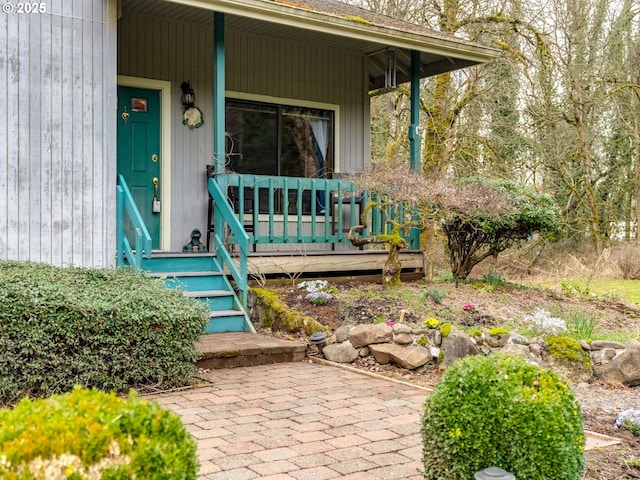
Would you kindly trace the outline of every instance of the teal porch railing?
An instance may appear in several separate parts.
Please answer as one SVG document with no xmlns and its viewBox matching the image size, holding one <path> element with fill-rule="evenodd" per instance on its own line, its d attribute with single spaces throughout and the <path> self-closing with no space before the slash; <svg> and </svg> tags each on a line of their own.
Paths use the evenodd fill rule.
<svg viewBox="0 0 640 480">
<path fill-rule="evenodd" d="M 117 257 L 116 261 L 117 265 L 123 265 L 126 257 L 129 264 L 136 268 L 140 268 L 142 263 L 143 255 L 150 259 L 152 252 L 152 239 L 143 221 L 139 211 L 123 176 L 118 176 L 117 195 L 117 212 L 116 229 Z M 131 244 L 125 233 L 125 221 L 130 220 L 135 238 L 134 243 L 136 249 L 132 248 Z"/>
<path fill-rule="evenodd" d="M 224 192 L 212 177 L 208 179 L 208 190 L 213 202 L 215 227 L 213 234 L 214 245 L 213 250 L 220 263 L 227 269 L 235 281 L 239 299 L 243 307 L 247 308 L 248 280 L 248 262 L 249 238 L 243 226 L 235 215 Z M 235 263 L 229 251 L 232 244 L 237 245 L 238 263 Z M 230 236 L 225 234 L 229 232 Z"/>
<path fill-rule="evenodd" d="M 389 233 L 390 225 L 386 220 L 404 216 L 410 212 L 404 208 L 388 209 L 384 213 L 378 209 L 370 207 L 372 202 L 379 202 L 380 198 L 359 190 L 351 180 L 224 173 L 215 175 L 216 182 L 232 206 L 232 212 L 241 223 L 248 236 L 249 244 L 275 244 L 290 243 L 309 244 L 330 243 L 350 243 L 348 236 L 349 229 L 354 226 L 365 224 L 358 232 L 360 238 Z M 412 249 L 419 249 L 419 234 L 415 228 L 406 238 Z M 366 222 L 362 222 L 364 213 Z"/>
</svg>

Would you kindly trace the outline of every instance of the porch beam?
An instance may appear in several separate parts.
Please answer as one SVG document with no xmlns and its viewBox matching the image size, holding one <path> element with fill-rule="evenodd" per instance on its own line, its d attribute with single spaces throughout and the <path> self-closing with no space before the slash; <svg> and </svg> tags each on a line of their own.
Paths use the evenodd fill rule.
<svg viewBox="0 0 640 480">
<path fill-rule="evenodd" d="M 213 108 L 214 116 L 213 139 L 214 168 L 216 173 L 223 173 L 225 166 L 225 140 L 224 136 L 225 128 L 225 26 L 224 22 L 225 18 L 225 13 L 214 12 L 214 56 L 213 60 L 214 64 L 213 75 L 213 97 L 214 103 Z"/>
<path fill-rule="evenodd" d="M 411 54 L 411 74 L 410 97 L 410 122 L 408 134 L 410 145 L 410 165 L 412 170 L 416 172 L 420 172 L 420 141 L 418 133 L 418 129 L 420 118 L 420 52 L 412 49 Z"/>
</svg>

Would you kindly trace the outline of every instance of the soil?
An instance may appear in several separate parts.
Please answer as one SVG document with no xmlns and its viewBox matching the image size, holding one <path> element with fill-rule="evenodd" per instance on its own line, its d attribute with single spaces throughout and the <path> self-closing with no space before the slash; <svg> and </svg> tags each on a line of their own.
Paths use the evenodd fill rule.
<svg viewBox="0 0 640 480">
<path fill-rule="evenodd" d="M 389 321 L 421 324 L 426 318 L 433 317 L 440 321 L 468 327 L 504 327 L 510 330 L 532 328 L 525 318 L 539 310 L 550 316 L 575 320 L 567 322 L 569 326 L 605 338 L 620 332 L 629 332 L 637 337 L 640 331 L 640 306 L 615 299 L 601 299 L 537 288 L 529 288 L 507 283 L 489 285 L 483 282 L 445 283 L 405 282 L 401 287 L 386 289 L 378 284 L 351 281 L 346 283 L 330 283 L 329 290 L 333 298 L 325 305 L 313 305 L 306 298 L 307 292 L 291 285 L 269 285 L 290 308 L 315 318 L 333 331 L 341 325 Z M 594 383 L 574 385 L 574 389 L 582 404 L 586 430 L 618 438 L 622 441 L 622 445 L 587 451 L 586 480 L 611 480 L 640 479 L 640 436 L 635 436 L 627 430 L 615 428 L 614 423 L 618 413 L 629 408 L 640 409 L 640 387 L 627 387 Z M 434 368 L 418 374 L 395 366 L 378 364 L 372 356 L 356 360 L 351 366 L 428 387 L 434 387 L 443 372 L 440 368 Z"/>
</svg>

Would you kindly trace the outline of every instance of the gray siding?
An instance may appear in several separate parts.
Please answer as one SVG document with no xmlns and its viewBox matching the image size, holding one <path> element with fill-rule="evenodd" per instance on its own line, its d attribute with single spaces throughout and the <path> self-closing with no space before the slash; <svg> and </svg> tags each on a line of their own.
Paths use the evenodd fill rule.
<svg viewBox="0 0 640 480">
<path fill-rule="evenodd" d="M 213 148 L 212 119 L 213 100 L 212 83 L 213 74 L 212 55 L 213 32 L 210 26 L 177 22 L 170 19 L 143 15 L 124 15 L 118 22 L 119 33 L 118 74 L 167 81 L 172 83 L 172 160 L 171 177 L 172 217 L 171 250 L 180 250 L 192 229 L 198 226 L 204 233 L 207 201 L 205 165 L 212 163 Z M 325 49 L 314 45 L 288 42 L 277 39 L 227 31 L 226 42 L 227 67 L 226 90 L 262 95 L 295 101 L 312 101 L 339 105 L 339 172 L 360 171 L 369 159 L 369 122 L 368 97 L 365 88 L 364 58 L 358 54 Z M 205 124 L 198 130 L 190 131 L 181 124 L 180 83 L 189 79 L 196 93 L 196 104 L 204 113 Z"/>
<path fill-rule="evenodd" d="M 116 0 L 88 0 L 78 1 L 52 0 L 45 3 L 46 13 L 20 14 L 16 12 L 0 15 L 0 258 L 44 262 L 56 265 L 105 266 L 115 264 L 115 123 L 114 119 L 115 93 Z"/>
</svg>

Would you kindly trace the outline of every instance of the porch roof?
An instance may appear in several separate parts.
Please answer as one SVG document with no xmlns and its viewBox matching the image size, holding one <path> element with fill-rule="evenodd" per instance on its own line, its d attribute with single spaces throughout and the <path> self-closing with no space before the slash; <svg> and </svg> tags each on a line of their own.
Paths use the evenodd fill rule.
<svg viewBox="0 0 640 480">
<path fill-rule="evenodd" d="M 212 11 L 227 13 L 227 28 L 238 27 L 244 31 L 293 40 L 304 40 L 338 49 L 361 52 L 370 57 L 369 68 L 369 88 L 373 90 L 384 86 L 385 64 L 385 48 L 394 47 L 396 56 L 398 83 L 408 82 L 410 78 L 410 50 L 421 52 L 420 77 L 426 77 L 486 62 L 500 54 L 498 50 L 370 11 L 335 0 L 122 0 L 123 9 L 155 15 L 161 15 L 192 22 L 212 24 Z"/>
</svg>

